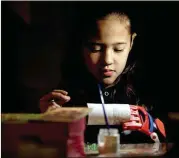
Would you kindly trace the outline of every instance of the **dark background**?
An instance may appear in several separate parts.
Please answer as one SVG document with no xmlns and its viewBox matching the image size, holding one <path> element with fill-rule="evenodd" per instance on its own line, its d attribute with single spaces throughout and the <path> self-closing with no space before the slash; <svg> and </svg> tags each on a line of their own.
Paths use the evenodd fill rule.
<svg viewBox="0 0 179 158">
<path fill-rule="evenodd" d="M 50 91 L 56 87 L 65 80 L 62 74 L 62 62 L 66 54 L 69 47 L 73 48 L 73 36 L 79 8 L 84 5 L 91 7 L 95 2 L 25 2 L 2 2 L 2 48 L 1 52 L 2 68 L 2 94 L 2 112 L 38 112 L 39 100 L 41 96 Z M 129 4 L 132 9 L 136 9 L 140 18 L 138 21 L 140 24 L 137 42 L 136 44 L 139 49 L 140 47 L 140 58 L 142 67 L 141 72 L 143 75 L 140 79 L 141 86 L 142 86 L 164 103 L 160 110 L 174 111 L 178 111 L 177 89 L 178 85 L 177 78 L 178 65 L 177 56 L 178 50 L 176 49 L 178 36 L 177 37 L 178 26 L 177 21 L 179 14 L 178 8 L 179 4 L 178 2 L 113 2 L 117 5 Z M 99 2 L 103 4 L 107 5 L 112 2 Z"/>
</svg>

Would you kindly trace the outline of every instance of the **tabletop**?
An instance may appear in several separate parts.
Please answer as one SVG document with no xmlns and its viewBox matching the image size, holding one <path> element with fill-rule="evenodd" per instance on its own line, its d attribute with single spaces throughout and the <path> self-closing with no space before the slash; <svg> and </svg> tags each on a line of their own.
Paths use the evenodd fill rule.
<svg viewBox="0 0 179 158">
<path fill-rule="evenodd" d="M 120 146 L 118 150 L 118 153 L 114 153 L 102 155 L 99 154 L 97 150 L 95 151 L 89 151 L 91 150 L 86 151 L 87 158 L 88 157 L 121 157 L 119 158 L 125 157 L 134 157 L 132 158 L 141 157 L 161 157 L 165 155 L 168 151 L 170 151 L 173 146 L 173 144 L 171 143 L 165 144 L 167 143 L 159 143 L 149 144 L 145 143 L 147 144 L 120 144 Z"/>
</svg>

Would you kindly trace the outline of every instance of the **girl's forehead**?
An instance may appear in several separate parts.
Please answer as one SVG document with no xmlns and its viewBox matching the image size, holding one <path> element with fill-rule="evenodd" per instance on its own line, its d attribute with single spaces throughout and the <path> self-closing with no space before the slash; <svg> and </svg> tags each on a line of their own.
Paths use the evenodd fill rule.
<svg viewBox="0 0 179 158">
<path fill-rule="evenodd" d="M 106 16 L 101 16 L 97 18 L 89 18 L 89 22 L 86 18 L 87 22 L 88 23 L 85 23 L 83 28 L 84 30 L 84 34 L 82 34 L 82 37 L 84 37 L 86 41 L 87 40 L 90 38 L 97 37 L 99 38 L 100 37 L 112 36 L 112 35 L 116 37 L 117 36 L 127 36 L 131 34 L 131 27 L 130 20 L 128 16 L 124 14 L 112 13 L 108 14 L 104 15 Z"/>
<path fill-rule="evenodd" d="M 121 20 L 112 19 L 109 19 L 105 20 L 99 20 L 96 24 L 96 33 L 103 33 L 108 34 L 113 33 L 115 36 L 115 34 L 128 35 L 129 33 L 129 27 L 126 23 L 119 21 Z"/>
<path fill-rule="evenodd" d="M 120 28 L 119 31 L 122 28 L 128 29 L 126 30 L 130 32 L 130 26 L 131 28 L 130 19 L 125 15 L 114 13 L 110 13 L 112 14 L 108 14 L 102 17 L 97 19 L 93 19 L 89 24 L 90 25 L 86 25 L 87 27 L 87 31 L 88 33 L 92 31 L 96 31 L 100 29 L 106 29 L 104 28 L 111 29 L 116 27 L 116 26 Z"/>
<path fill-rule="evenodd" d="M 112 20 L 103 20 L 98 22 L 96 29 L 93 33 L 89 35 L 89 39 L 91 40 L 100 42 L 109 44 L 112 43 L 118 43 L 122 41 L 122 42 L 126 42 L 129 38 L 130 35 L 127 29 L 126 28 L 125 24 L 118 22 L 120 21 Z"/>
</svg>

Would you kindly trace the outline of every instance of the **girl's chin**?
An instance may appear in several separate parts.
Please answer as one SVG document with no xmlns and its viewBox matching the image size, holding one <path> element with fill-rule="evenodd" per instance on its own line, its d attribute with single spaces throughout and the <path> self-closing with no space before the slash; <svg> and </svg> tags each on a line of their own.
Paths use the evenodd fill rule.
<svg viewBox="0 0 179 158">
<path fill-rule="evenodd" d="M 104 78 L 102 81 L 104 85 L 108 86 L 113 84 L 115 80 L 116 79 L 110 78 Z"/>
</svg>

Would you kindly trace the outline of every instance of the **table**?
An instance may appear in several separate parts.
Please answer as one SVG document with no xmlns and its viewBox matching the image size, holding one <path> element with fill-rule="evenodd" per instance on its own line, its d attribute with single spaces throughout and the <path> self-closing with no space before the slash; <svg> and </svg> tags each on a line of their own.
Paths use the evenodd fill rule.
<svg viewBox="0 0 179 158">
<path fill-rule="evenodd" d="M 145 157 L 152 157 L 150 158 L 157 157 L 163 157 L 166 153 L 172 149 L 173 145 L 172 143 L 167 143 L 169 144 L 163 143 L 155 143 L 153 144 L 121 144 L 120 146 L 119 153 L 117 154 L 112 153 L 112 154 L 99 155 L 98 151 L 87 151 L 86 153 L 88 158 L 95 157 L 118 157 L 122 158 L 129 157 L 135 158 L 140 157 L 140 158 Z"/>
</svg>

